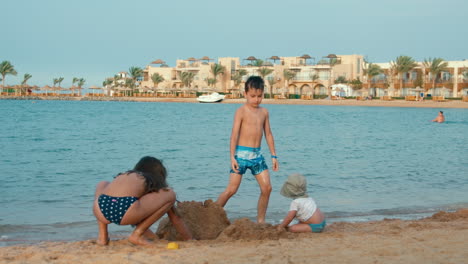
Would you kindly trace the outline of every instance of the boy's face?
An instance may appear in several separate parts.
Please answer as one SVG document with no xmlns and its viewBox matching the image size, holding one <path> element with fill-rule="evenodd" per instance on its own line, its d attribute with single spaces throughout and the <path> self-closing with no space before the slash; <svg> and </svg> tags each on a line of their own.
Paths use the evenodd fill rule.
<svg viewBox="0 0 468 264">
<path fill-rule="evenodd" d="M 254 89 L 250 88 L 247 92 L 244 92 L 245 97 L 247 100 L 247 104 L 253 107 L 259 107 L 263 98 L 263 91 L 259 89 Z"/>
</svg>

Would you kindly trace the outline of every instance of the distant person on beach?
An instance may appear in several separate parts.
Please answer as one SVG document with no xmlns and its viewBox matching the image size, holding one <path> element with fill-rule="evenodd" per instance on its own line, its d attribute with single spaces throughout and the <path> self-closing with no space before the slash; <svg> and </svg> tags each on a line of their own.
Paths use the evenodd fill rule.
<svg viewBox="0 0 468 264">
<path fill-rule="evenodd" d="M 291 174 L 284 184 L 280 192 L 283 196 L 294 199 L 293 200 L 290 205 L 289 212 L 277 228 L 280 230 L 287 228 L 288 231 L 297 233 L 300 232 L 312 232 L 317 233 L 322 232 L 326 225 L 325 217 L 318 207 L 314 199 L 307 195 L 307 185 L 306 178 L 300 174 Z M 292 225 L 288 227 L 294 218 L 298 219 L 299 223 Z"/>
<path fill-rule="evenodd" d="M 441 123 L 445 122 L 445 118 L 443 114 L 443 111 L 439 111 L 439 113 L 437 117 L 433 120 L 432 121 L 432 122 L 436 122 Z"/>
<path fill-rule="evenodd" d="M 134 169 L 117 175 L 112 182 L 103 181 L 97 184 L 93 209 L 94 214 L 97 220 L 99 230 L 97 243 L 101 245 L 107 245 L 109 240 L 108 235 L 108 224 L 113 223 L 120 225 L 137 225 L 128 239 L 131 243 L 138 245 L 147 245 L 151 243 L 148 239 L 155 239 L 156 235 L 149 229 L 152 225 L 166 213 L 176 230 L 187 240 L 192 239 L 191 233 L 187 228 L 182 220 L 177 214 L 175 208 L 176 195 L 174 191 L 169 188 L 166 182 L 166 170 L 161 161 L 153 157 L 145 156 L 135 165 Z"/>
<path fill-rule="evenodd" d="M 261 150 L 262 135 L 265 134 L 265 138 L 271 154 L 273 170 L 278 172 L 279 166 L 276 154 L 273 135 L 270 128 L 269 115 L 268 110 L 260 106 L 263 98 L 264 90 L 264 80 L 258 76 L 250 76 L 246 82 L 244 94 L 247 102 L 235 112 L 230 142 L 230 152 L 231 166 L 229 183 L 225 190 L 219 196 L 216 203 L 224 207 L 227 202 L 237 191 L 240 185 L 243 176 L 248 168 L 255 177 L 260 187 L 261 192 L 257 206 L 257 223 L 264 223 L 270 195 L 272 189 L 270 181 L 269 171 Z"/>
</svg>

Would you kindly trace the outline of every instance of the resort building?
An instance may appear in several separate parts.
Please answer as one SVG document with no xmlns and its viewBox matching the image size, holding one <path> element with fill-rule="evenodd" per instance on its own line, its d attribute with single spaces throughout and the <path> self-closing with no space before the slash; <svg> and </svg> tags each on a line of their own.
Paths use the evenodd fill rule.
<svg viewBox="0 0 468 264">
<path fill-rule="evenodd" d="M 177 60 L 175 67 L 169 67 L 163 60 L 157 60 L 146 66 L 143 70 L 143 77 L 138 87 L 158 91 L 162 93 L 181 92 L 195 95 L 198 92 L 206 92 L 215 91 L 238 97 L 242 92 L 243 83 L 250 75 L 261 75 L 266 81 L 266 95 L 284 96 L 288 98 L 305 98 L 312 99 L 313 95 L 326 97 L 332 95 L 338 84 L 349 88 L 341 91 L 345 91 L 344 96 L 406 96 L 422 90 L 425 94 L 441 95 L 447 97 L 457 97 L 468 94 L 468 61 L 447 61 L 448 65 L 434 77 L 422 62 L 416 62 L 416 66 L 406 72 L 396 72 L 394 62 L 384 63 L 373 63 L 379 66 L 381 72 L 376 75 L 368 75 L 367 68 L 369 64 L 365 62 L 363 55 L 340 55 L 330 54 L 317 59 L 306 54 L 301 56 L 291 57 L 282 57 L 274 56 L 264 59 L 259 59 L 252 56 L 242 59 L 235 57 L 222 57 L 215 60 L 206 56 L 200 59 L 192 58 Z"/>
</svg>

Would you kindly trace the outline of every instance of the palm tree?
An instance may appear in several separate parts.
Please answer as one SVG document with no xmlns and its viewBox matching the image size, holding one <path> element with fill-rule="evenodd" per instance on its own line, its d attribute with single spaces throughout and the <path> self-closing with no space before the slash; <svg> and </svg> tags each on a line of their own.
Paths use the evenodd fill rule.
<svg viewBox="0 0 468 264">
<path fill-rule="evenodd" d="M 212 86 L 214 87 L 216 83 L 217 82 L 215 78 L 206 78 L 205 81 L 206 81 L 208 86 L 210 87 Z"/>
<path fill-rule="evenodd" d="M 115 76 L 114 74 L 113 81 L 113 87 L 115 87 L 119 86 L 119 85 L 118 81 L 122 79 L 122 77 L 120 75 L 116 74 Z"/>
<path fill-rule="evenodd" d="M 80 78 L 79 80 L 78 78 L 77 85 L 79 89 L 79 96 L 81 96 L 81 93 L 82 87 L 85 83 L 87 81 L 83 78 Z"/>
<path fill-rule="evenodd" d="M 59 81 L 59 78 L 54 78 L 53 81 L 53 87 L 55 87 Z"/>
<path fill-rule="evenodd" d="M 399 75 L 399 81 L 400 87 L 399 85 L 400 91 L 401 91 L 403 87 L 403 76 L 417 66 L 417 64 L 413 59 L 412 57 L 408 56 L 400 56 L 398 57 L 397 57 L 395 62 L 394 64 L 396 68 L 396 71 Z"/>
<path fill-rule="evenodd" d="M 293 79 L 296 75 L 296 72 L 295 72 L 285 69 L 283 72 L 283 76 L 286 83 L 285 82 L 286 89 L 289 85 L 289 81 Z"/>
<path fill-rule="evenodd" d="M 153 73 L 155 74 L 151 75 L 151 78 L 154 84 L 154 87 L 157 88 L 159 83 L 163 82 L 165 80 L 163 76 L 158 73 Z"/>
<path fill-rule="evenodd" d="M 239 69 L 239 70 L 235 72 L 235 74 L 231 77 L 234 82 L 236 88 L 240 87 L 239 86 L 242 82 L 243 76 L 247 75 L 247 71 L 244 69 Z"/>
<path fill-rule="evenodd" d="M 430 58 L 424 60 L 423 65 L 428 70 L 431 75 L 432 79 L 432 88 L 435 89 L 435 84 L 439 74 L 447 69 L 448 63 L 446 62 L 441 58 Z"/>
<path fill-rule="evenodd" d="M 24 87 L 27 83 L 27 82 L 31 77 L 32 79 L 32 75 L 28 73 L 24 74 L 24 75 L 22 83 L 21 81 L 21 86 L 22 92 L 26 92 L 22 90 L 25 88 Z"/>
<path fill-rule="evenodd" d="M 211 73 L 212 73 L 214 77 L 214 81 L 213 85 L 215 86 L 217 82 L 217 76 L 220 74 L 224 74 L 226 69 L 223 65 L 216 63 L 212 65 L 211 66 Z"/>
<path fill-rule="evenodd" d="M 319 75 L 317 74 L 312 74 L 311 73 L 310 78 L 312 81 L 313 82 L 317 82 L 315 81 L 319 79 Z"/>
<path fill-rule="evenodd" d="M 349 82 L 345 79 L 347 78 L 343 76 L 338 76 L 335 80 L 334 82 L 339 84 L 343 84 Z"/>
<path fill-rule="evenodd" d="M 367 89 L 370 90 L 371 83 L 371 79 L 375 76 L 379 75 L 380 74 L 383 72 L 382 68 L 378 65 L 377 64 L 369 63 L 366 68 L 363 69 L 363 73 L 367 76 L 367 85 L 368 85 Z M 375 96 L 375 92 L 373 95 Z"/>
<path fill-rule="evenodd" d="M 356 79 L 354 79 L 349 82 L 349 83 L 354 90 L 358 90 L 362 88 L 362 83 L 359 78 L 359 77 Z"/>
<path fill-rule="evenodd" d="M 75 77 L 73 77 L 72 81 L 72 85 L 71 90 L 72 88 L 72 92 L 74 95 L 74 91 L 75 87 L 74 84 L 78 82 L 79 80 L 79 78 Z"/>
<path fill-rule="evenodd" d="M 273 95 L 273 89 L 275 84 L 278 82 L 276 78 L 271 78 L 269 81 L 271 88 L 271 94 L 270 98 L 274 97 L 273 96 L 272 93 Z"/>
<path fill-rule="evenodd" d="M 180 78 L 185 87 L 190 87 L 193 80 L 195 76 L 195 73 L 193 72 L 181 72 L 180 74 Z"/>
<path fill-rule="evenodd" d="M 260 67 L 264 65 L 264 61 L 260 59 L 257 59 L 252 62 L 252 66 L 256 67 Z"/>
<path fill-rule="evenodd" d="M 58 78 L 58 86 L 60 87 L 61 86 L 61 82 L 65 79 L 63 77 L 59 77 L 61 78 Z"/>
<path fill-rule="evenodd" d="M 133 66 L 129 68 L 129 73 L 133 81 L 132 88 L 136 86 L 135 85 L 138 79 L 139 78 L 143 76 L 143 69 L 139 67 L 133 67 Z"/>
<path fill-rule="evenodd" d="M 13 65 L 8 61 L 2 61 L 4 62 L 0 63 L 0 73 L 2 76 L 2 93 L 5 86 L 5 79 L 6 75 L 11 75 L 15 76 L 17 75 L 17 71 L 15 70 Z"/>
<path fill-rule="evenodd" d="M 274 71 L 273 69 L 265 67 L 261 67 L 258 71 L 261 76 L 264 80 L 266 80 L 265 78 Z M 269 91 L 270 97 L 271 99 L 272 95 L 271 85 Z"/>
</svg>

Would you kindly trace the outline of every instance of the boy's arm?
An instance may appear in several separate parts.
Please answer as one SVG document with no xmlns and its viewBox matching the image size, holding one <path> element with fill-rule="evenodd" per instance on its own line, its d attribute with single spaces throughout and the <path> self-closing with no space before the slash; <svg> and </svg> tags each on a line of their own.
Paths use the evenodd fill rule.
<svg viewBox="0 0 468 264">
<path fill-rule="evenodd" d="M 184 240 L 189 240 L 193 239 L 192 235 L 190 231 L 176 211 L 175 206 L 174 206 L 167 212 L 170 220 L 175 229 L 181 234 Z"/>
<path fill-rule="evenodd" d="M 279 228 L 286 228 L 291 222 L 295 217 L 297 212 L 298 211 L 292 210 L 288 212 L 287 216 L 283 219 L 282 223 L 277 227 Z"/>
<path fill-rule="evenodd" d="M 266 115 L 264 127 L 265 138 L 267 143 L 272 157 L 272 162 L 274 172 L 279 170 L 279 165 L 276 153 L 275 147 L 273 133 L 272 135 L 269 119 L 269 115 L 268 111 L 266 111 Z"/>
<path fill-rule="evenodd" d="M 241 109 L 239 108 L 236 112 L 234 118 L 230 142 L 230 153 L 231 165 L 232 169 L 236 172 L 238 172 L 238 166 L 237 162 L 235 158 L 235 152 L 238 141 L 241 123 L 242 118 L 241 117 L 241 112 L 240 114 Z"/>
</svg>

